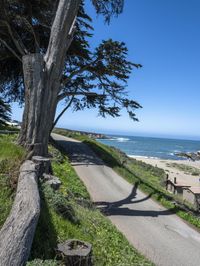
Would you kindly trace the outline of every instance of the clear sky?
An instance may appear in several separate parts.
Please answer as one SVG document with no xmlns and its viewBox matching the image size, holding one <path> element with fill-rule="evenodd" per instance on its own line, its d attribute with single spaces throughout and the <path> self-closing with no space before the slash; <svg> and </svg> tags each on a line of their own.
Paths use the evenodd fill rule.
<svg viewBox="0 0 200 266">
<path fill-rule="evenodd" d="M 166 136 L 188 138 L 194 137 L 200 139 L 200 0 L 125 0 L 124 12 L 119 17 L 112 20 L 110 25 L 105 25 L 102 17 L 97 17 L 93 8 L 88 0 L 86 0 L 86 7 L 88 12 L 93 19 L 94 32 L 94 36 L 92 40 L 92 45 L 98 45 L 101 40 L 111 38 L 115 40 L 124 41 L 129 49 L 129 56 L 130 60 L 143 65 L 143 69 L 134 70 L 128 84 L 128 89 L 130 93 L 130 97 L 138 101 L 144 108 L 135 112 L 140 121 L 139 123 L 131 121 L 126 113 L 122 112 L 120 118 L 107 118 L 105 119 L 98 117 L 95 110 L 88 110 L 81 112 L 73 113 L 69 111 L 63 116 L 58 125 L 59 126 L 74 129 L 97 131 L 108 133 L 151 136 Z M 14 103 L 13 108 L 13 119 L 20 119 L 22 111 Z M 60 110 L 62 106 L 57 109 Z"/>
</svg>

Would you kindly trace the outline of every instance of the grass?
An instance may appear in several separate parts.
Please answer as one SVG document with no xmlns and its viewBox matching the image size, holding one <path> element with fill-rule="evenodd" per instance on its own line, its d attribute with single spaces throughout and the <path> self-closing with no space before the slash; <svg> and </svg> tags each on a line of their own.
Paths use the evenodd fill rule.
<svg viewBox="0 0 200 266">
<path fill-rule="evenodd" d="M 29 266 L 59 266 L 58 262 L 55 260 L 46 260 L 36 259 L 32 261 L 28 261 L 26 265 Z"/>
<path fill-rule="evenodd" d="M 87 140 L 83 142 L 87 144 L 93 149 L 96 154 L 102 158 L 106 164 L 113 168 L 116 172 L 126 179 L 128 182 L 133 183 L 139 182 L 139 188 L 147 194 L 164 206 L 174 212 L 180 217 L 196 227 L 200 229 L 200 221 L 198 213 L 188 204 L 175 195 L 169 194 L 165 189 L 164 185 L 165 173 L 160 169 L 138 161 L 134 159 L 127 158 L 126 162 L 123 165 L 118 158 L 120 157 L 120 153 L 114 148 L 104 145 L 93 140 Z M 113 166 L 113 161 L 116 163 Z"/>
<path fill-rule="evenodd" d="M 112 225 L 110 221 L 93 206 L 88 193 L 82 182 L 78 177 L 68 161 L 67 157 L 51 146 L 49 151 L 52 155 L 52 166 L 54 174 L 59 177 L 62 182 L 61 188 L 55 192 L 47 185 L 41 181 L 39 185 L 41 198 L 41 212 L 32 247 L 30 259 L 27 265 L 32 266 L 40 265 L 49 266 L 62 265 L 56 259 L 56 248 L 58 243 L 66 240 L 75 238 L 92 243 L 93 249 L 93 257 L 94 265 L 99 266 L 104 266 L 154 265 L 136 251 L 128 242 L 124 236 Z M 15 193 L 15 188 L 11 185 L 13 176 L 17 177 L 20 164 L 23 160 L 26 152 L 20 147 L 15 144 L 16 136 L 0 136 L 0 227 L 2 226 L 11 209 Z"/>
<path fill-rule="evenodd" d="M 49 186 L 42 184 L 41 185 L 42 210 L 33 245 L 29 265 L 36 265 L 35 260 L 40 263 L 44 260 L 48 259 L 50 260 L 54 259 L 56 254 L 55 249 L 58 243 L 70 239 L 79 239 L 91 243 L 93 247 L 94 265 L 116 266 L 143 265 L 154 265 L 147 260 L 132 247 L 125 238 L 108 219 L 95 208 L 90 200 L 90 197 L 85 187 L 71 166 L 66 156 L 60 154 L 58 151 L 51 147 L 50 151 L 53 155 L 53 160 L 52 164 L 54 175 L 58 176 L 62 182 L 61 188 L 55 194 Z M 51 264 L 44 264 L 47 265 L 55 265 L 55 261 L 45 261 L 45 263 L 53 263 Z"/>
<path fill-rule="evenodd" d="M 184 172 L 186 174 L 190 174 L 196 176 L 200 175 L 200 170 L 198 168 L 190 166 L 184 164 L 174 163 L 168 163 L 166 164 L 168 167 L 172 167 Z"/>
<path fill-rule="evenodd" d="M 49 147 L 52 155 L 52 165 L 54 174 L 61 179 L 62 185 L 58 192 L 54 193 L 50 187 L 42 183 L 40 184 L 41 206 L 41 213 L 34 240 L 31 252 L 30 262 L 26 265 L 33 266 L 38 265 L 53 266 L 58 265 L 58 261 L 55 261 L 56 255 L 55 249 L 58 243 L 70 238 L 75 238 L 92 243 L 93 247 L 94 265 L 99 266 L 104 265 L 108 266 L 151 265 L 153 264 L 147 260 L 132 247 L 121 233 L 112 225 L 110 221 L 93 206 L 86 188 L 77 176 L 66 157 L 53 147 Z M 163 205 L 175 212 L 184 219 L 200 229 L 200 220 L 196 216 L 189 212 L 178 206 L 174 207 L 174 197 L 166 192 L 162 186 L 165 176 L 163 171 L 158 168 L 130 159 L 122 152 L 114 148 L 106 146 L 88 138 L 89 137 L 70 135 L 83 141 L 88 145 L 111 167 L 118 173 L 132 183 L 139 182 L 139 187 L 144 191 Z M 19 167 L 25 156 L 25 151 L 20 147 L 15 144 L 16 135 L 10 136 L 0 136 L 0 229 L 8 215 L 13 203 L 15 185 L 13 180 L 17 179 Z"/>
<path fill-rule="evenodd" d="M 16 140 L 16 135 L 0 135 L 0 161 L 5 160 L 16 160 L 21 161 L 24 155 L 24 151 L 22 147 L 21 146 L 17 146 L 15 142 Z"/>
<path fill-rule="evenodd" d="M 75 132 L 66 130 L 65 129 L 55 128 L 53 131 L 53 133 L 59 134 L 64 136 L 74 138 L 78 140 L 83 141 L 87 138 L 87 139 L 91 139 L 89 137 L 79 132 Z"/>
<path fill-rule="evenodd" d="M 19 168 L 24 158 L 25 154 L 24 150 L 22 148 L 15 144 L 16 135 L 9 136 L 7 135 L 0 135 L 0 228 L 1 228 L 7 217 L 11 209 L 13 201 L 14 195 L 14 188 L 15 190 L 18 174 Z"/>
<path fill-rule="evenodd" d="M 0 125 L 0 130 L 7 131 L 14 131 L 15 132 L 20 130 L 20 129 L 13 126 L 5 125 Z"/>
<path fill-rule="evenodd" d="M 200 230 L 200 222 L 199 213 L 196 212 L 191 205 L 185 202 L 177 196 L 171 194 L 166 191 L 164 184 L 165 179 L 166 175 L 164 170 L 158 168 L 136 160 L 128 157 L 124 153 L 117 149 L 113 147 L 108 146 L 98 142 L 86 136 L 81 135 L 81 140 L 91 148 L 103 161 L 115 171 L 129 182 L 132 183 L 138 183 L 140 189 L 152 198 L 168 209 L 169 209 L 183 219 L 193 225 Z M 66 130 L 61 130 L 61 134 L 65 136 L 69 133 L 64 131 Z M 71 132 L 71 137 L 78 139 L 77 138 L 76 133 L 74 136 Z"/>
</svg>

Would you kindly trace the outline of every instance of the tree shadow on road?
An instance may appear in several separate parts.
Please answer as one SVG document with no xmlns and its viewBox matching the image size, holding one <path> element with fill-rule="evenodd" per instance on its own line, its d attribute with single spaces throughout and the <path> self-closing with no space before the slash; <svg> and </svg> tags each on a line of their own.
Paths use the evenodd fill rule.
<svg viewBox="0 0 200 266">
<path fill-rule="evenodd" d="M 136 216 L 157 217 L 161 215 L 170 215 L 174 214 L 174 209 L 164 210 L 160 211 L 150 210 L 142 210 L 134 209 L 134 204 L 142 202 L 147 200 L 151 197 L 153 193 L 150 194 L 145 197 L 140 199 L 136 199 L 137 194 L 137 190 L 139 183 L 140 182 L 136 182 L 130 194 L 124 199 L 114 202 L 107 202 L 103 201 L 99 202 L 95 202 L 96 207 L 107 216 L 115 216 L 113 215 L 120 216 Z M 126 205 L 132 205 L 131 208 L 130 208 Z"/>
<path fill-rule="evenodd" d="M 68 156 L 73 166 L 80 165 L 102 165 L 104 164 L 102 160 L 96 156 L 94 152 L 85 144 L 81 142 L 68 141 L 64 140 L 56 140 L 57 147 L 61 150 L 61 146 L 62 148 L 62 152 Z"/>
<path fill-rule="evenodd" d="M 190 211 L 194 214 L 194 210 L 190 208 L 183 203 L 176 200 L 170 195 L 164 192 L 146 180 L 143 179 L 137 174 L 130 169 L 128 163 L 124 163 L 120 162 L 109 152 L 105 150 L 95 143 L 91 143 L 86 141 L 82 142 L 75 142 L 63 140 L 57 140 L 56 143 L 57 148 L 61 150 L 62 152 L 68 156 L 73 166 L 80 165 L 106 165 L 112 168 L 121 169 L 119 170 L 125 173 L 123 174 L 119 172 L 119 175 L 126 176 L 126 178 L 129 182 L 136 183 L 134 187 L 139 185 L 145 187 L 150 194 L 141 201 L 143 201 L 153 196 L 159 201 L 163 199 L 175 205 L 168 210 L 158 212 L 156 211 L 147 211 L 131 210 L 126 207 L 119 206 L 120 203 L 125 204 L 130 204 L 137 203 L 137 201 L 131 201 L 134 197 L 134 190 L 127 198 L 122 200 L 118 202 L 104 202 L 104 204 L 101 204 L 101 210 L 108 215 L 122 215 L 149 216 L 168 215 L 178 212 L 179 210 L 186 211 Z M 128 162 L 133 160 L 127 157 Z M 102 158 L 100 160 L 98 156 Z M 131 196 L 132 198 L 130 202 Z"/>
</svg>

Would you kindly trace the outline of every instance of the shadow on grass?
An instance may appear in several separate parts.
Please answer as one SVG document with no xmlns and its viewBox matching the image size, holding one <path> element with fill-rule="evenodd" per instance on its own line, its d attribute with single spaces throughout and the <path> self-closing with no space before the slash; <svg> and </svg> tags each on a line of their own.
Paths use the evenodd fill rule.
<svg viewBox="0 0 200 266">
<path fill-rule="evenodd" d="M 57 235 L 52 222 L 52 218 L 50 212 L 49 207 L 45 199 L 45 197 L 43 192 L 41 189 L 40 193 L 41 199 L 41 212 L 36 231 L 31 251 L 30 259 L 28 260 L 33 260 L 38 258 L 43 259 L 54 259 L 55 257 L 55 249 L 57 246 Z"/>
</svg>

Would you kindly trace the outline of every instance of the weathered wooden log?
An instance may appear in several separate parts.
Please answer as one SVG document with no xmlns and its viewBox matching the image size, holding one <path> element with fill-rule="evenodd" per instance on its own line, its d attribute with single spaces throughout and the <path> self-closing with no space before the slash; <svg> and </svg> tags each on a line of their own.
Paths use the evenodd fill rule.
<svg viewBox="0 0 200 266">
<path fill-rule="evenodd" d="M 28 259 L 34 235 L 40 212 L 40 200 L 37 181 L 38 175 L 36 164 L 31 161 L 26 161 L 21 165 L 16 195 L 12 209 L 10 214 L 0 231 L 0 266 L 20 266 L 24 265 Z"/>
<path fill-rule="evenodd" d="M 75 239 L 70 239 L 72 240 L 67 240 L 66 242 L 58 244 L 57 251 L 58 253 L 64 260 L 65 265 L 70 266 L 78 265 L 79 266 L 92 266 L 92 245 L 89 243 Z"/>
</svg>

